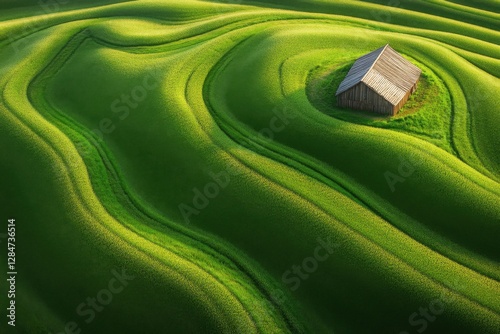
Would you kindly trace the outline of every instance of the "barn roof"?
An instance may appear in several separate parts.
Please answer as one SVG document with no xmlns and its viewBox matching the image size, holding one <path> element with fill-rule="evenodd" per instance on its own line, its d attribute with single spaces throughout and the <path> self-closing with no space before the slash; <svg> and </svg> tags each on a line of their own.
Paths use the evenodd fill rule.
<svg viewBox="0 0 500 334">
<path fill-rule="evenodd" d="M 417 81 L 421 73 L 421 70 L 403 57 L 387 44 L 387 45 L 361 57 L 355 62 L 345 78 L 340 85 L 336 93 L 338 95 L 344 92 L 362 82 L 371 88 L 389 102 L 394 105 L 398 104 Z"/>
</svg>

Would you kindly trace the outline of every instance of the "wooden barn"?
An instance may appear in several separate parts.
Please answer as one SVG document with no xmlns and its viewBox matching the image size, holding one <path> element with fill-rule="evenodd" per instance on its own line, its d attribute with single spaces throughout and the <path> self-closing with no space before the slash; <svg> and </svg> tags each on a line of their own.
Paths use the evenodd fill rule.
<svg viewBox="0 0 500 334">
<path fill-rule="evenodd" d="M 388 45 L 386 45 L 360 58 L 355 62 L 345 78 L 340 85 L 336 93 L 338 106 L 347 108 L 370 111 L 382 114 L 395 115 L 402 107 L 406 102 L 411 94 L 415 91 L 421 72 L 421 70 L 403 57 Z"/>
</svg>

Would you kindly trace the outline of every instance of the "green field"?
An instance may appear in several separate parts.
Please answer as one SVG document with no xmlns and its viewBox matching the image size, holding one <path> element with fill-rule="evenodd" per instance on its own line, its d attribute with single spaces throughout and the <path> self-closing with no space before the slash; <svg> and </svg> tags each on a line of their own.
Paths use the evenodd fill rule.
<svg viewBox="0 0 500 334">
<path fill-rule="evenodd" d="M 7 282 L 7 219 L 16 220 L 16 327 L 8 325 L 8 284 L 2 284 L 0 333 L 42 334 L 229 333 L 279 333 L 392 334 L 435 333 L 500 334 L 500 1 L 379 0 L 201 1 L 146 0 L 126 1 L 105 0 L 28 2 L 0 1 L 0 248 L 0 281 Z M 335 107 L 335 91 L 357 58 L 388 43 L 423 71 L 417 91 L 398 115 L 390 118 Z M 126 282 L 114 279 L 124 270 L 133 278 Z M 124 285 L 114 293 L 111 282 Z"/>
</svg>

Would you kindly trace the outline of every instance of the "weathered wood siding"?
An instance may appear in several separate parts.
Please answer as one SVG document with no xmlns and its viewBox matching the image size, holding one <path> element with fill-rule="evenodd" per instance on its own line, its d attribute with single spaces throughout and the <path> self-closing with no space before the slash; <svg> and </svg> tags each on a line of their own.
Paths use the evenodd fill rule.
<svg viewBox="0 0 500 334">
<path fill-rule="evenodd" d="M 339 107 L 376 112 L 376 113 L 394 115 L 394 106 L 383 98 L 373 90 L 362 82 L 360 83 L 337 96 L 337 104 Z"/>
<path fill-rule="evenodd" d="M 336 93 L 337 99 L 337 105 L 341 107 L 363 110 L 384 114 L 395 115 L 407 101 L 409 97 L 415 90 L 421 74 L 421 70 L 403 57 L 388 45 L 386 45 L 358 59 L 353 65 L 344 79 L 339 86 Z"/>
<path fill-rule="evenodd" d="M 394 105 L 383 98 L 379 94 L 362 82 L 342 93 L 337 96 L 337 103 L 338 107 L 375 112 L 381 114 L 392 115 L 396 115 L 397 113 L 403 106 L 417 87 L 418 82 L 408 91 L 398 104 Z"/>
<path fill-rule="evenodd" d="M 417 81 L 411 89 L 406 94 L 403 98 L 398 104 L 394 106 L 393 111 L 393 115 L 397 114 L 400 109 L 402 108 L 409 98 L 415 91 L 417 87 L 418 83 L 418 79 Z"/>
</svg>

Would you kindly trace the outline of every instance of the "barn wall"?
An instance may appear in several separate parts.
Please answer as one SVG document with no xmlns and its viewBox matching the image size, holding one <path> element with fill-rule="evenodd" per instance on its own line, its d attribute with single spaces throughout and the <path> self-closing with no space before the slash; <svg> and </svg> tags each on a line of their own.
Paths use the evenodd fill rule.
<svg viewBox="0 0 500 334">
<path fill-rule="evenodd" d="M 365 84 L 361 82 L 353 87 L 337 96 L 337 104 L 339 107 L 376 112 L 380 114 L 396 115 L 399 110 L 400 110 L 417 87 L 418 80 L 413 87 L 412 87 L 398 104 L 394 106 Z"/>
<path fill-rule="evenodd" d="M 394 115 L 394 106 L 362 82 L 342 93 L 337 96 L 337 105 L 340 107 L 361 110 L 376 112 L 376 113 Z"/>
<path fill-rule="evenodd" d="M 409 98 L 415 91 L 417 87 L 418 83 L 418 80 L 413 87 L 412 87 L 398 104 L 394 106 L 393 111 L 393 115 L 397 114 L 398 111 L 402 108 Z"/>
</svg>

